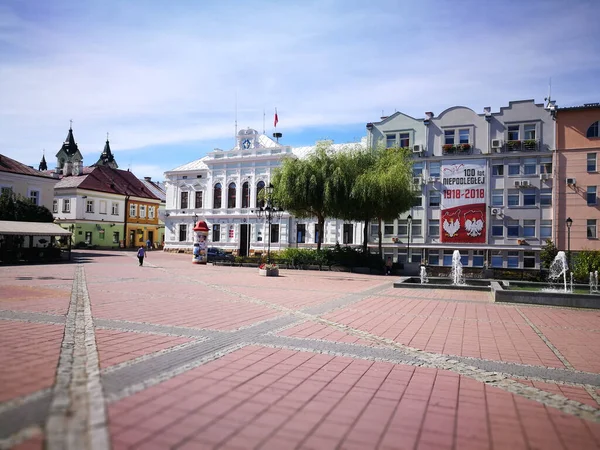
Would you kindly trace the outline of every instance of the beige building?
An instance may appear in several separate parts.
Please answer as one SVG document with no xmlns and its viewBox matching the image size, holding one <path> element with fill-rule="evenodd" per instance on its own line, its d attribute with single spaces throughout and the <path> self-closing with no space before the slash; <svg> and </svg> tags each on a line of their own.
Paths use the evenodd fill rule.
<svg viewBox="0 0 600 450">
<path fill-rule="evenodd" d="M 29 199 L 39 206 L 44 206 L 52 211 L 53 200 L 54 196 L 54 186 L 59 180 L 51 175 L 40 171 L 28 166 L 6 156 L 0 154 L 0 193 L 11 192 L 21 197 Z"/>
</svg>

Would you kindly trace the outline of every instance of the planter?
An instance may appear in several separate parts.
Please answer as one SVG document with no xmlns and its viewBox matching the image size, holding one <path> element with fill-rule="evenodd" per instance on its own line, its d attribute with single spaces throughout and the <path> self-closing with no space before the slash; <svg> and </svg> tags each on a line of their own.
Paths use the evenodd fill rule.
<svg viewBox="0 0 600 450">
<path fill-rule="evenodd" d="M 260 269 L 259 267 L 259 274 L 260 276 L 275 277 L 279 276 L 279 269 Z"/>
</svg>

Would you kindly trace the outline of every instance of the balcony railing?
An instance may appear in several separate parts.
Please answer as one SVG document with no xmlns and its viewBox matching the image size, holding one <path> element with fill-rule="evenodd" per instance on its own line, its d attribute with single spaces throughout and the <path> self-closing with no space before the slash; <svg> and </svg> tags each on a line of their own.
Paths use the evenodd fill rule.
<svg viewBox="0 0 600 450">
<path fill-rule="evenodd" d="M 508 140 L 504 142 L 504 147 L 506 151 L 535 151 L 539 150 L 539 140 L 535 139 L 527 139 L 525 140 Z"/>
<path fill-rule="evenodd" d="M 442 144 L 442 155 L 457 154 L 472 154 L 473 144 L 469 143 L 457 144 Z"/>
</svg>

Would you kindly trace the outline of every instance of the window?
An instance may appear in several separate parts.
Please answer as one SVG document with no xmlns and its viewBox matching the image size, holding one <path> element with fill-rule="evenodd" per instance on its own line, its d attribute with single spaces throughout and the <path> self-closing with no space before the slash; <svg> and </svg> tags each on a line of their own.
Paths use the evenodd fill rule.
<svg viewBox="0 0 600 450">
<path fill-rule="evenodd" d="M 180 224 L 179 227 L 179 240 L 180 242 L 188 240 L 187 239 L 187 225 L 185 224 Z"/>
<path fill-rule="evenodd" d="M 597 237 L 596 219 L 587 219 L 587 238 L 590 239 L 596 239 Z"/>
<path fill-rule="evenodd" d="M 596 153 L 588 153 L 587 156 L 587 172 L 596 172 L 597 170 Z"/>
<path fill-rule="evenodd" d="M 413 219 L 411 229 L 411 236 L 421 236 L 422 234 L 422 223 L 421 219 Z"/>
<path fill-rule="evenodd" d="M 468 266 L 469 264 L 469 258 L 468 253 L 466 254 L 461 255 L 460 260 L 462 265 L 464 266 Z"/>
<path fill-rule="evenodd" d="M 536 235 L 536 220 L 527 219 L 523 221 L 523 237 L 530 238 L 534 238 Z"/>
<path fill-rule="evenodd" d="M 504 164 L 495 164 L 493 165 L 492 166 L 492 175 L 495 176 L 503 176 L 504 174 Z"/>
<path fill-rule="evenodd" d="M 393 235 L 394 233 L 394 223 L 392 222 L 385 222 L 384 225 L 384 235 Z"/>
<path fill-rule="evenodd" d="M 428 257 L 428 264 L 431 265 L 439 265 L 439 250 L 429 250 Z"/>
<path fill-rule="evenodd" d="M 503 189 L 495 189 L 493 190 L 492 191 L 492 206 L 503 206 L 504 202 L 504 193 Z"/>
<path fill-rule="evenodd" d="M 130 204 L 130 211 L 129 213 L 130 217 L 135 217 L 137 214 L 137 205 L 133 204 Z"/>
<path fill-rule="evenodd" d="M 397 258 L 397 262 L 401 264 L 405 264 L 407 261 L 407 257 L 406 250 L 404 249 L 399 249 L 398 252 Z"/>
<path fill-rule="evenodd" d="M 525 158 L 523 164 L 523 174 L 528 175 L 535 175 L 537 172 L 537 163 L 536 158 Z"/>
<path fill-rule="evenodd" d="M 62 212 L 65 213 L 70 213 L 70 199 L 63 199 L 63 208 Z"/>
<path fill-rule="evenodd" d="M 319 239 L 319 231 L 318 224 L 314 224 L 314 243 L 318 243 Z"/>
<path fill-rule="evenodd" d="M 408 223 L 406 219 L 402 220 L 403 219 L 399 219 L 398 222 L 398 235 L 401 236 L 408 236 Z"/>
<path fill-rule="evenodd" d="M 12 187 L 6 187 L 4 186 L 0 188 L 0 195 L 11 195 L 12 193 Z"/>
<path fill-rule="evenodd" d="M 91 245 L 92 243 L 92 232 L 90 231 L 86 231 L 85 234 L 85 242 L 87 245 Z"/>
<path fill-rule="evenodd" d="M 118 209 L 119 204 L 115 202 L 113 202 L 112 205 L 112 209 L 111 214 L 114 215 L 118 215 L 119 213 L 119 207 Z"/>
<path fill-rule="evenodd" d="M 519 192 L 520 191 L 512 189 L 508 191 L 508 197 L 507 195 L 508 202 L 508 206 L 510 207 L 514 206 L 518 206 L 520 205 Z"/>
<path fill-rule="evenodd" d="M 511 176 L 516 176 L 520 175 L 520 164 L 516 163 L 509 163 L 508 168 L 508 175 Z"/>
<path fill-rule="evenodd" d="M 188 203 L 189 193 L 186 191 L 182 191 L 180 194 L 180 207 L 181 209 L 185 209 L 188 208 Z"/>
<path fill-rule="evenodd" d="M 379 225 L 376 223 L 371 223 L 370 226 L 370 235 L 373 236 L 378 236 L 379 230 Z"/>
<path fill-rule="evenodd" d="M 441 175 L 440 171 L 441 169 L 441 163 L 439 162 L 431 162 L 429 165 L 429 175 L 433 177 L 440 177 Z"/>
<path fill-rule="evenodd" d="M 273 243 L 278 243 L 279 241 L 279 224 L 271 224 L 270 235 L 270 242 Z"/>
<path fill-rule="evenodd" d="M 535 268 L 536 264 L 536 257 L 534 252 L 524 252 L 523 263 L 523 267 L 526 268 Z"/>
<path fill-rule="evenodd" d="M 227 209 L 231 209 L 236 207 L 236 184 L 232 182 L 232 183 L 229 184 L 228 189 L 228 198 Z"/>
<path fill-rule="evenodd" d="M 511 141 L 515 141 L 519 140 L 519 127 L 518 125 L 514 125 L 512 126 L 508 126 L 508 140 Z"/>
<path fill-rule="evenodd" d="M 409 147 L 410 145 L 410 134 L 408 133 L 400 133 L 399 137 L 400 143 L 399 142 L 399 147 Z"/>
<path fill-rule="evenodd" d="M 139 214 L 140 218 L 145 218 L 146 216 L 146 205 L 140 205 L 139 212 L 141 213 Z"/>
<path fill-rule="evenodd" d="M 517 220 L 509 220 L 511 219 L 507 220 L 507 227 L 506 225 L 507 233 L 507 237 L 512 238 L 518 237 L 520 236 L 519 229 L 519 221 Z"/>
<path fill-rule="evenodd" d="M 494 268 L 502 268 L 503 266 L 503 258 L 502 251 L 496 251 L 492 254 L 491 259 L 491 266 Z"/>
<path fill-rule="evenodd" d="M 241 207 L 244 208 L 249 208 L 250 206 L 250 193 L 249 184 L 248 182 L 244 182 L 242 186 L 242 197 L 241 201 L 242 201 Z"/>
<path fill-rule="evenodd" d="M 544 240 L 546 239 L 550 239 L 552 234 L 552 220 L 541 220 L 540 223 L 540 238 Z"/>
<path fill-rule="evenodd" d="M 523 189 L 523 205 L 526 206 L 535 206 L 536 202 L 536 190 L 534 189 Z"/>
<path fill-rule="evenodd" d="M 596 138 L 600 136 L 599 133 L 599 121 L 595 121 L 588 129 L 586 135 L 587 138 Z"/>
<path fill-rule="evenodd" d="M 29 194 L 29 200 L 35 205 L 39 205 L 39 198 L 40 194 L 39 191 L 35 190 L 31 190 Z"/>
<path fill-rule="evenodd" d="M 212 229 L 212 241 L 215 242 L 220 242 L 220 236 L 221 232 L 220 228 L 220 224 L 213 224 Z M 258 239 L 261 240 L 263 239 Z"/>
<path fill-rule="evenodd" d="M 396 135 L 394 134 L 387 134 L 386 137 L 386 148 L 392 148 L 396 146 Z"/>
<path fill-rule="evenodd" d="M 597 204 L 597 187 L 595 186 L 588 186 L 587 189 L 587 196 L 586 194 L 587 201 L 587 205 L 589 206 L 593 206 Z"/>
<path fill-rule="evenodd" d="M 102 214 L 107 214 L 107 202 L 104 200 L 100 200 L 99 205 L 99 213 Z"/>
<path fill-rule="evenodd" d="M 504 235 L 504 228 L 502 220 L 493 220 L 492 223 L 492 237 L 503 237 Z"/>
<path fill-rule="evenodd" d="M 262 195 L 262 193 L 265 187 L 265 183 L 263 181 L 259 181 L 257 184 L 256 201 L 256 207 L 264 207 L 265 202 L 264 199 L 261 199 Z"/>
<path fill-rule="evenodd" d="M 419 195 L 414 195 L 413 198 L 412 206 L 415 207 L 422 207 L 423 201 L 422 195 L 418 194 Z"/>
<path fill-rule="evenodd" d="M 221 208 L 222 198 L 222 187 L 220 183 L 218 183 L 214 185 L 213 194 L 213 208 L 217 209 Z"/>
<path fill-rule="evenodd" d="M 87 200 L 86 203 L 86 213 L 93 213 L 94 211 L 94 204 L 93 200 Z"/>
<path fill-rule="evenodd" d="M 542 174 L 546 174 L 551 175 L 552 173 L 552 158 L 550 157 L 542 157 L 540 160 L 540 173 Z"/>
<path fill-rule="evenodd" d="M 534 124 L 525 124 L 524 127 L 524 139 L 527 140 L 535 140 L 536 138 L 536 125 Z"/>
<path fill-rule="evenodd" d="M 473 267 L 483 267 L 484 263 L 484 250 L 474 250 L 473 253 Z"/>
<path fill-rule="evenodd" d="M 508 251 L 507 254 L 507 267 L 510 268 L 518 268 L 519 266 L 519 252 L 517 251 Z"/>
<path fill-rule="evenodd" d="M 194 206 L 197 210 L 198 209 L 203 207 L 203 192 L 201 191 L 196 191 L 195 194 L 195 202 Z"/>
<path fill-rule="evenodd" d="M 446 266 L 451 266 L 452 264 L 453 250 L 444 250 L 443 253 L 443 265 Z"/>
<path fill-rule="evenodd" d="M 430 191 L 429 194 L 429 206 L 432 207 L 438 207 L 440 206 L 441 196 L 440 191 Z"/>
<path fill-rule="evenodd" d="M 440 229 L 439 220 L 437 219 L 430 219 L 428 223 L 428 232 L 429 236 L 434 237 L 439 237 L 440 233 Z"/>
<path fill-rule="evenodd" d="M 413 175 L 413 177 L 421 177 L 423 174 L 423 163 L 421 162 L 417 163 L 414 163 L 412 167 Z"/>
<path fill-rule="evenodd" d="M 306 225 L 304 224 L 297 224 L 297 243 L 305 243 L 306 241 Z"/>
<path fill-rule="evenodd" d="M 155 208 L 154 206 L 150 206 L 149 208 L 148 206 L 148 218 L 150 219 L 154 219 L 155 217 Z"/>
<path fill-rule="evenodd" d="M 422 260 L 422 255 L 421 250 L 411 250 L 410 253 L 410 261 L 413 263 L 420 264 Z"/>
<path fill-rule="evenodd" d="M 58 213 L 58 202 L 57 200 L 53 200 L 53 213 Z"/>
<path fill-rule="evenodd" d="M 460 129 L 459 132 L 459 142 L 460 144 L 464 144 L 469 143 L 469 129 Z"/>
<path fill-rule="evenodd" d="M 447 145 L 453 145 L 455 140 L 455 130 L 445 130 L 444 133 L 444 144 Z"/>
<path fill-rule="evenodd" d="M 550 188 L 543 188 L 545 189 L 540 189 L 540 205 L 543 206 L 552 206 L 552 189 Z"/>
<path fill-rule="evenodd" d="M 344 224 L 343 227 L 343 244 L 352 244 L 353 242 L 353 225 L 351 224 Z"/>
<path fill-rule="evenodd" d="M 119 242 L 119 232 L 113 232 L 113 236 L 112 241 L 114 244 L 118 244 Z"/>
</svg>

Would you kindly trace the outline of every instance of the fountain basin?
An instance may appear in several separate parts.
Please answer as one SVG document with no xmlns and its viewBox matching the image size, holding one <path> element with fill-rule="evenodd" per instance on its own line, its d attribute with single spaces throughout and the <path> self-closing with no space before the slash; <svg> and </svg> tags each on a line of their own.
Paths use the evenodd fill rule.
<svg viewBox="0 0 600 450">
<path fill-rule="evenodd" d="M 420 277 L 401 277 L 399 282 L 394 283 L 395 288 L 433 289 L 447 289 L 464 290 L 485 291 L 489 292 L 491 289 L 491 280 L 487 279 L 467 279 L 465 284 L 454 285 L 453 278 L 435 277 L 428 277 L 428 282 L 421 284 L 421 281 Z"/>
<path fill-rule="evenodd" d="M 544 283 L 509 281 L 494 283 L 494 298 L 496 302 L 504 302 L 558 306 L 584 308 L 600 309 L 600 294 L 589 294 L 589 288 L 587 285 L 577 284 L 573 286 L 575 293 L 560 291 L 541 291 L 545 288 L 548 288 L 548 284 Z"/>
</svg>

